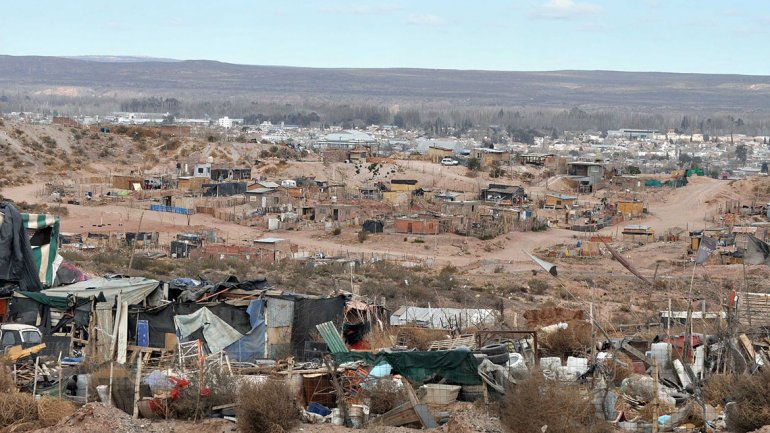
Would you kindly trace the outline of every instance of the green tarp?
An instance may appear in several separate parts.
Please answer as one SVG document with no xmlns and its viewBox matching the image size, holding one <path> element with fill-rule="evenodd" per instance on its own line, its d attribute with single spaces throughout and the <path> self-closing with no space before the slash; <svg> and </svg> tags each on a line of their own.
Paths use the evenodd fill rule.
<svg viewBox="0 0 770 433">
<path fill-rule="evenodd" d="M 53 308 L 58 309 L 66 310 L 68 307 L 68 302 L 67 298 L 57 297 L 52 297 L 39 292 L 34 292 L 22 291 L 17 293 L 18 295 L 22 295 L 28 298 L 32 299 L 41 304 L 47 305 Z M 89 301 L 86 299 L 81 301 Z"/>
<path fill-rule="evenodd" d="M 648 179 L 647 181 L 646 179 L 644 185 L 647 187 L 662 187 L 663 185 L 659 180 L 653 179 Z"/>
<path fill-rule="evenodd" d="M 445 378 L 448 384 L 467 385 L 478 385 L 483 383 L 477 372 L 478 362 L 471 352 L 467 350 L 451 350 L 447 351 L 411 352 L 382 352 L 378 353 L 364 352 L 344 352 L 332 354 L 338 364 L 348 362 L 363 361 L 371 366 L 375 366 L 385 361 L 391 365 L 394 374 L 400 374 L 411 381 L 420 383 L 433 379 Z"/>
<path fill-rule="evenodd" d="M 688 182 L 686 175 L 685 177 L 673 179 L 667 181 L 663 184 L 666 186 L 677 188 L 687 186 Z"/>
</svg>

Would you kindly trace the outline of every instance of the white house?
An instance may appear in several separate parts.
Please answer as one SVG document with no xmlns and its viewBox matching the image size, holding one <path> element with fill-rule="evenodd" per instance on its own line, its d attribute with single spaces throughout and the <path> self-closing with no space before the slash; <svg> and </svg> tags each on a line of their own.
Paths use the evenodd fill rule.
<svg viewBox="0 0 770 433">
<path fill-rule="evenodd" d="M 217 124 L 219 127 L 228 128 L 228 129 L 232 127 L 233 125 L 233 119 L 230 119 L 230 118 L 226 116 L 217 120 Z"/>
</svg>

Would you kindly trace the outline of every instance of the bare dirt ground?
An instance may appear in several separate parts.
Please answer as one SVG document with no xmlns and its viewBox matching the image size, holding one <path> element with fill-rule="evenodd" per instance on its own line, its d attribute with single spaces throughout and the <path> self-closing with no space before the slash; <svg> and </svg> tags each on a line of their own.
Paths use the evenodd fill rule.
<svg viewBox="0 0 770 433">
<path fill-rule="evenodd" d="M 450 265 L 466 268 L 503 266 L 506 272 L 516 273 L 537 268 L 524 253 L 558 244 L 571 245 L 587 235 L 559 228 L 552 228 L 545 232 L 515 232 L 487 241 L 450 234 L 422 237 L 425 243 L 413 243 L 414 236 L 407 236 L 408 241 L 404 242 L 405 236 L 391 233 L 373 235 L 363 243 L 358 242 L 354 231 L 345 230 L 337 237 L 320 230 L 298 231 L 273 231 L 268 235 L 288 239 L 306 251 L 323 252 L 328 255 L 343 252 L 359 254 L 387 253 L 407 255 L 423 259 L 433 259 L 436 266 Z M 87 232 L 136 231 L 141 217 L 141 231 L 159 231 L 168 238 L 179 232 L 216 228 L 229 244 L 244 245 L 268 233 L 253 228 L 225 222 L 204 214 L 193 215 L 188 226 L 186 216 L 140 210 L 117 205 L 85 206 L 67 205 L 70 214 L 62 219 L 62 232 Z M 709 224 L 704 217 L 714 212 L 725 199 L 740 197 L 727 182 L 694 176 L 687 187 L 659 192 L 649 204 L 650 216 L 631 222 L 650 225 L 660 234 L 678 228 L 684 231 L 687 227 L 700 229 Z M 22 186 L 2 189 L 2 195 L 18 201 L 41 202 L 47 199 L 35 196 L 43 184 L 35 183 Z M 408 165 L 429 171 L 437 168 L 438 175 L 466 181 L 466 185 L 476 185 L 477 179 L 470 179 L 457 172 L 458 167 L 443 167 L 423 161 L 404 161 Z M 634 259 L 642 262 L 644 267 L 648 267 L 668 250 L 657 245 L 648 251 L 644 249 L 634 252 Z M 615 235 L 620 230 L 619 226 L 605 228 L 600 234 Z M 621 269 L 618 263 L 609 269 Z M 588 195 L 582 199 L 593 199 Z"/>
</svg>

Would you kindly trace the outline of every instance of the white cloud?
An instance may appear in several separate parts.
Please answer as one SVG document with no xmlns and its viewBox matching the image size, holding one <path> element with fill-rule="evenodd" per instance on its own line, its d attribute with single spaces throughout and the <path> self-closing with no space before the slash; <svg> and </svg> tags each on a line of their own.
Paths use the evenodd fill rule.
<svg viewBox="0 0 770 433">
<path fill-rule="evenodd" d="M 348 3 L 327 7 L 321 9 L 322 12 L 330 13 L 347 14 L 367 15 L 370 14 L 385 14 L 397 12 L 403 9 L 399 4 L 376 4 L 354 3 Z"/>
<path fill-rule="evenodd" d="M 552 19 L 563 20 L 573 18 L 579 16 L 592 15 L 601 11 L 601 7 L 595 4 L 586 2 L 577 2 L 573 0 L 548 0 L 537 8 L 535 12 L 536 17 L 544 19 Z"/>
<path fill-rule="evenodd" d="M 428 26 L 437 26 L 442 25 L 446 22 L 444 19 L 438 16 L 431 14 L 424 14 L 412 13 L 407 16 L 407 24 L 415 25 Z"/>
</svg>

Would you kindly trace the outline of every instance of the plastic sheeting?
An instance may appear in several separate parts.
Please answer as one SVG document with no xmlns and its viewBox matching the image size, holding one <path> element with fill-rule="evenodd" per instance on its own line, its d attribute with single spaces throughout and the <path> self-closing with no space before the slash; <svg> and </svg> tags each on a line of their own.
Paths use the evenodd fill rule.
<svg viewBox="0 0 770 433">
<path fill-rule="evenodd" d="M 424 382 L 430 379 L 445 378 L 448 384 L 467 385 L 477 385 L 482 383 L 477 371 L 479 363 L 469 350 L 456 349 L 458 350 L 421 352 L 383 352 L 379 353 L 361 352 L 346 352 L 332 354 L 337 363 L 349 362 L 363 360 L 369 365 L 376 366 L 383 362 L 390 363 L 393 374 L 401 374 L 413 382 Z"/>
<path fill-rule="evenodd" d="M 249 314 L 251 330 L 242 338 L 225 348 L 226 352 L 231 359 L 240 362 L 251 362 L 257 359 L 261 359 L 265 358 L 266 329 L 264 312 L 265 313 L 266 300 L 251 300 L 246 312 Z"/>
<path fill-rule="evenodd" d="M 80 298 L 87 298 L 103 294 L 107 302 L 114 302 L 115 297 L 120 293 L 123 301 L 127 302 L 130 305 L 141 304 L 159 285 L 159 281 L 141 277 L 108 278 L 98 277 L 90 280 L 80 282 L 67 286 L 48 289 L 42 292 L 46 295 L 52 297 L 66 298 L 68 295 L 72 294 Z"/>
<path fill-rule="evenodd" d="M 241 339 L 244 336 L 207 308 L 204 307 L 193 313 L 188 315 L 178 315 L 173 318 L 178 332 L 181 339 L 186 340 L 196 331 L 201 330 L 206 344 L 211 353 L 216 353 L 222 351 L 228 346 Z"/>
<path fill-rule="evenodd" d="M 129 328 L 130 338 L 135 339 L 136 319 L 149 320 L 149 335 L 150 347 L 165 347 L 165 333 L 176 334 L 176 328 L 173 319 L 175 315 L 185 315 L 193 313 L 204 306 L 200 304 L 188 303 L 184 304 L 169 304 L 162 307 L 131 314 L 129 318 Z M 249 316 L 243 307 L 238 307 L 224 303 L 205 306 L 216 315 L 242 334 L 248 333 L 251 328 Z"/>
<path fill-rule="evenodd" d="M 301 298 L 295 299 L 293 316 L 291 340 L 291 350 L 294 355 L 300 356 L 304 350 L 305 341 L 313 341 L 312 334 L 317 332 L 316 325 L 330 321 L 337 325 L 341 325 L 343 320 L 343 313 L 346 301 L 344 296 L 317 299 L 309 298 Z"/>
</svg>

